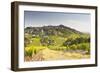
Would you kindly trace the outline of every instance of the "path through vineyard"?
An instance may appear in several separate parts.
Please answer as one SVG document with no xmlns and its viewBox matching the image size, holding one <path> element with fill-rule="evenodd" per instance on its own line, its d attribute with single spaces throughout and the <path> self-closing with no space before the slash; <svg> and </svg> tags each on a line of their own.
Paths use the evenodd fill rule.
<svg viewBox="0 0 100 73">
<path fill-rule="evenodd" d="M 74 53 L 68 52 L 58 51 L 52 50 L 47 48 L 47 49 L 42 50 L 36 54 L 32 56 L 32 61 L 41 61 L 46 60 L 44 61 L 57 60 L 62 60 L 69 59 L 67 60 L 74 59 L 79 59 L 83 58 L 81 59 L 86 58 L 90 58 L 90 55 L 84 55 L 80 53 L 72 52 Z"/>
</svg>

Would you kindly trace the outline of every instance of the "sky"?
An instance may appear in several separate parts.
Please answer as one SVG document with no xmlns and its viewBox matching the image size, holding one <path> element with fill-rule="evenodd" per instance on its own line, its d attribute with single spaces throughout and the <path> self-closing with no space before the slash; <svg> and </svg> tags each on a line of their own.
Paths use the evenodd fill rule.
<svg viewBox="0 0 100 73">
<path fill-rule="evenodd" d="M 62 24 L 66 26 L 77 30 L 82 32 L 86 32 L 90 33 L 90 28 L 91 22 L 90 18 L 92 18 L 89 16 L 92 16 L 88 13 L 74 13 L 60 12 L 50 12 L 36 11 L 24 11 L 24 26 L 27 27 L 31 27 L 29 26 L 35 27 L 39 27 L 46 26 L 50 25 L 55 26 Z"/>
</svg>

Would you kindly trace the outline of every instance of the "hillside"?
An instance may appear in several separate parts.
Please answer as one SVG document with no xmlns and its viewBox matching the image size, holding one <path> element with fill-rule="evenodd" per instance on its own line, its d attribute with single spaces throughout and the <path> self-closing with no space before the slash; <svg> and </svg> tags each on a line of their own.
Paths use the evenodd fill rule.
<svg viewBox="0 0 100 73">
<path fill-rule="evenodd" d="M 39 61 L 44 60 L 49 60 L 66 59 L 81 59 L 85 57 L 90 58 L 90 34 L 88 33 L 84 33 L 71 28 L 63 25 L 58 25 L 60 26 L 51 26 L 35 27 L 28 27 L 24 28 L 24 39 L 25 55 L 25 61 L 36 61 L 34 60 L 38 61 L 39 59 Z M 68 55 L 71 54 L 71 56 Z M 62 52 L 63 54 L 60 53 Z M 43 53 L 44 52 L 46 53 Z M 62 58 L 59 58 L 60 57 Z"/>
<path fill-rule="evenodd" d="M 25 33 L 31 34 L 35 36 L 47 36 L 51 35 L 62 36 L 68 36 L 72 34 L 81 34 L 83 33 L 69 27 L 62 25 L 58 25 L 60 26 L 50 26 L 36 27 L 26 27 L 25 29 Z"/>
</svg>

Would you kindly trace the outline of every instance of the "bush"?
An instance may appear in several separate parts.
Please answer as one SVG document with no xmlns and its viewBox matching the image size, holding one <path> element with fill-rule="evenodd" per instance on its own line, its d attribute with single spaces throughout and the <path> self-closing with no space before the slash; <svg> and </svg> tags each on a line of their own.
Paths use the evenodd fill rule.
<svg viewBox="0 0 100 73">
<path fill-rule="evenodd" d="M 66 50 L 80 50 L 87 51 L 89 54 L 90 50 L 90 43 L 81 43 L 79 44 L 67 45 L 66 48 Z"/>
<path fill-rule="evenodd" d="M 33 53 L 33 49 L 31 48 L 32 49 L 25 50 L 25 56 L 30 56 L 31 57 Z"/>
<path fill-rule="evenodd" d="M 82 43 L 78 45 L 78 48 L 82 50 L 89 51 L 90 49 L 90 44 L 88 43 Z"/>
<path fill-rule="evenodd" d="M 75 45 L 68 46 L 70 47 L 70 50 L 77 50 L 77 48 L 78 50 L 77 45 L 73 44 Z"/>
<path fill-rule="evenodd" d="M 85 43 L 89 43 L 90 41 L 90 37 L 85 38 L 87 37 L 78 37 L 74 39 L 72 38 L 67 39 L 63 44 L 63 46 L 71 45 L 76 44 Z"/>
<path fill-rule="evenodd" d="M 41 50 L 46 49 L 48 47 L 38 46 L 40 47 L 36 46 L 31 46 L 31 45 L 27 47 L 25 47 L 25 56 L 32 56 L 32 54 L 36 54 Z"/>
</svg>

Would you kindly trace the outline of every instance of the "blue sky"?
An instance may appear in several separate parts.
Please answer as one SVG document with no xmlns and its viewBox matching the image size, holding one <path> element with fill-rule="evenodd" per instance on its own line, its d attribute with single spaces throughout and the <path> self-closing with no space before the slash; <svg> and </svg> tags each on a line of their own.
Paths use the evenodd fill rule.
<svg viewBox="0 0 100 73">
<path fill-rule="evenodd" d="M 91 15 L 87 13 L 69 13 L 65 12 L 67 13 L 61 12 L 48 12 L 34 11 L 24 11 L 24 21 L 25 25 L 23 26 L 27 27 L 31 27 L 29 26 L 35 27 L 48 26 L 49 25 L 56 26 L 62 24 L 68 27 L 70 27 L 82 32 L 90 32 L 90 28 L 91 20 L 90 22 Z"/>
</svg>

